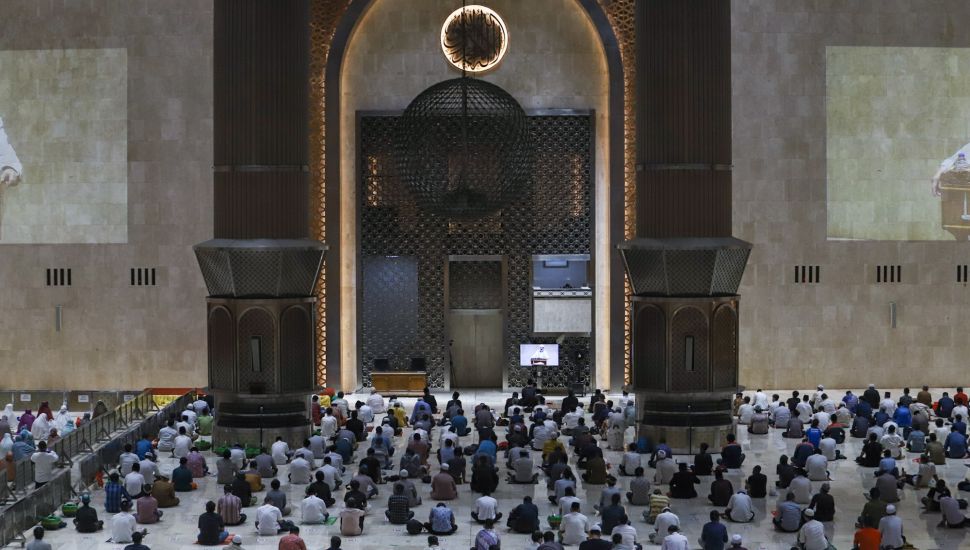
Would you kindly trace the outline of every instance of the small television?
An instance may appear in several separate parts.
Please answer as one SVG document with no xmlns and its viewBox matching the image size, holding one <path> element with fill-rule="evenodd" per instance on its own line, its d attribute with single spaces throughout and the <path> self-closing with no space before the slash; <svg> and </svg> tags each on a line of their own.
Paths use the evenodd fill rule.
<svg viewBox="0 0 970 550">
<path fill-rule="evenodd" d="M 386 372 L 390 370 L 389 365 L 389 360 L 386 358 L 375 358 L 373 361 L 373 365 L 374 371 L 379 372 Z"/>
<path fill-rule="evenodd" d="M 559 366 L 559 348 L 558 344 L 520 344 L 520 366 L 530 367 L 534 367 Z"/>
<path fill-rule="evenodd" d="M 426 371 L 426 359 L 423 357 L 411 357 L 410 360 L 410 371 L 416 371 L 421 372 Z"/>
</svg>

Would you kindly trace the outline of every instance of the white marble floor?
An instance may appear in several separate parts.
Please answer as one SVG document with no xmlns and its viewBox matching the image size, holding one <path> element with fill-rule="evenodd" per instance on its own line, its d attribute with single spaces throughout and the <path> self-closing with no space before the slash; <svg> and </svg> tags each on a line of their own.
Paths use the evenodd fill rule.
<svg viewBox="0 0 970 550">
<path fill-rule="evenodd" d="M 852 460 L 840 460 L 831 465 L 832 493 L 836 500 L 837 518 L 825 527 L 837 549 L 851 549 L 855 520 L 865 502 L 863 495 L 874 483 L 872 470 L 859 468 Z M 200 481 L 201 489 L 191 493 L 181 493 L 182 503 L 179 507 L 166 509 L 163 523 L 147 526 L 150 534 L 144 541 L 154 550 L 199 548 L 194 544 L 197 518 L 207 500 L 214 500 L 222 493 L 213 476 Z M 905 535 L 919 550 L 970 548 L 970 542 L 964 530 L 938 529 L 939 514 L 922 513 L 918 493 L 907 487 L 897 508 L 905 523 Z M 377 512 L 367 517 L 363 536 L 343 539 L 343 549 L 366 550 L 382 548 L 420 549 L 426 548 L 426 535 L 408 536 L 403 527 L 384 522 L 383 513 L 390 486 L 383 485 L 379 496 L 372 504 Z M 727 477 L 738 489 L 754 465 L 762 465 L 772 485 L 774 468 L 780 454 L 790 454 L 798 441 L 783 439 L 775 429 L 770 435 L 750 436 L 742 430 L 738 437 L 748 455 L 742 471 L 731 471 Z M 757 514 L 755 521 L 748 524 L 728 524 L 729 534 L 742 534 L 747 549 L 789 549 L 795 543 L 795 535 L 777 533 L 771 528 L 770 517 L 776 498 L 756 499 Z M 471 506 L 477 497 L 463 484 L 458 501 L 449 502 L 459 521 L 459 532 L 449 537 L 442 537 L 442 549 L 469 549 L 479 528 L 470 518 Z M 686 535 L 695 543 L 711 509 L 705 497 L 711 478 L 702 478 L 699 498 L 688 501 L 674 499 L 672 508 L 680 517 Z M 47 539 L 56 550 L 120 549 L 122 545 L 107 543 L 109 532 L 82 536 L 70 527 L 47 534 Z M 548 526 L 544 517 L 553 512 L 543 484 L 533 486 L 509 485 L 503 482 L 495 495 L 505 516 L 529 490 L 540 509 L 544 529 Z M 339 525 L 301 527 L 301 535 L 311 550 L 328 548 L 330 536 L 339 533 Z M 278 537 L 257 537 L 251 518 L 247 525 L 231 528 L 231 532 L 241 536 L 247 549 L 269 549 L 278 547 Z M 937 471 L 953 490 L 969 471 L 962 460 L 951 460 Z M 626 506 L 645 548 L 658 547 L 649 543 L 647 536 L 654 529 L 639 518 L 644 507 Z M 529 537 L 508 532 L 503 523 L 499 531 L 504 550 L 519 550 L 527 547 Z M 505 396 L 497 392 L 462 392 L 462 400 L 468 407 L 473 402 L 504 403 Z M 583 513 L 593 516 L 592 503 L 598 501 L 602 486 L 584 486 L 580 481 L 579 496 L 583 499 Z M 291 503 L 297 503 L 304 487 L 287 485 L 285 466 L 279 475 Z M 425 497 L 424 503 L 414 511 L 423 522 L 434 502 L 427 498 L 430 486 L 418 485 Z M 861 441 L 849 438 L 842 448 L 843 454 L 853 457 L 860 453 Z M 110 515 L 103 512 L 103 491 L 94 491 L 92 495 L 102 520 L 110 520 Z M 619 462 L 619 452 L 606 451 L 607 460 L 615 465 Z M 174 459 L 162 459 L 164 470 L 172 470 Z M 400 453 L 405 444 L 405 438 L 397 438 L 395 445 Z M 621 477 L 620 484 L 625 490 L 630 479 Z M 472 442 L 476 435 L 463 438 L 462 444 Z M 437 397 L 442 405 L 449 397 L 443 394 Z M 832 390 L 832 395 L 841 397 L 845 391 Z M 409 409 L 415 400 L 404 399 Z M 630 428 L 626 437 L 631 440 L 634 432 Z M 501 427 L 498 432 L 501 441 L 505 431 Z M 676 456 L 677 460 L 691 460 L 685 456 Z M 539 453 L 533 453 L 535 460 L 539 462 Z M 352 404 L 357 396 L 349 396 Z"/>
</svg>

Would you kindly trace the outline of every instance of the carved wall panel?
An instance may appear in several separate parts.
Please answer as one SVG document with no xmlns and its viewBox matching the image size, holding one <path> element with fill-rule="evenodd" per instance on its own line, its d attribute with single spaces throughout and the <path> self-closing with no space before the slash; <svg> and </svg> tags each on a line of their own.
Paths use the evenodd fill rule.
<svg viewBox="0 0 970 550">
<path fill-rule="evenodd" d="M 671 323 L 670 390 L 675 391 L 689 391 L 693 390 L 708 391 L 709 361 L 709 332 L 707 315 L 702 311 L 694 307 L 683 307 L 674 314 Z M 693 348 L 690 352 L 687 348 L 690 342 L 687 337 L 692 337 Z"/>
<path fill-rule="evenodd" d="M 418 208 L 412 195 L 395 176 L 393 157 L 395 116 L 363 114 L 360 118 L 360 163 L 359 184 L 361 257 L 413 256 L 417 263 L 417 323 L 398 324 L 396 338 L 412 338 L 402 332 L 415 329 L 411 353 L 426 357 L 429 385 L 443 387 L 448 366 L 445 326 L 444 266 L 448 255 L 504 255 L 507 259 L 508 285 L 505 296 L 506 336 L 506 364 L 509 387 L 523 386 L 530 372 L 518 367 L 519 343 L 552 343 L 556 339 L 531 337 L 531 258 L 533 254 L 590 254 L 592 234 L 592 116 L 580 114 L 529 117 L 533 143 L 537 149 L 530 185 L 512 205 L 491 216 L 475 221 L 447 221 Z M 560 368 L 547 370 L 543 378 L 548 386 L 562 386 L 589 379 L 589 338 L 566 338 L 560 349 Z M 373 357 L 382 352 L 377 333 L 387 333 L 362 319 L 359 329 L 363 378 L 367 384 Z M 479 279 L 494 277 L 495 262 L 467 262 L 458 276 Z M 366 315 L 377 295 L 364 289 L 361 306 Z M 496 295 L 468 299 L 476 305 L 495 305 Z M 458 304 L 466 299 L 458 295 Z"/>
</svg>

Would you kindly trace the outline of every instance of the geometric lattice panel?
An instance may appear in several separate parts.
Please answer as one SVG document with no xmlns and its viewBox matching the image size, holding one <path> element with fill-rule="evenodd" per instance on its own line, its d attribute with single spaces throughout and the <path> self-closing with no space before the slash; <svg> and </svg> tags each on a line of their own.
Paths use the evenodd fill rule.
<svg viewBox="0 0 970 550">
<path fill-rule="evenodd" d="M 412 356 L 421 356 L 414 347 L 417 338 L 418 312 L 418 260 L 413 256 L 400 256 L 392 257 L 368 255 L 361 258 L 361 324 L 368 329 L 359 333 L 360 352 L 359 356 L 363 364 L 372 366 L 375 359 L 386 359 L 391 368 L 406 368 Z M 362 382 L 365 386 L 370 385 L 369 368 Z"/>
<path fill-rule="evenodd" d="M 510 387 L 523 386 L 530 372 L 519 366 L 519 343 L 553 343 L 556 338 L 532 337 L 531 276 L 532 254 L 591 254 L 593 118 L 586 113 L 528 117 L 530 137 L 535 149 L 531 179 L 517 199 L 497 213 L 474 221 L 449 221 L 419 208 L 411 192 L 396 178 L 394 156 L 395 115 L 361 113 L 359 131 L 359 172 L 360 254 L 366 265 L 368 257 L 408 256 L 417 263 L 416 321 L 396 324 L 394 335 L 366 312 L 380 308 L 379 293 L 368 292 L 367 266 L 363 270 L 359 333 L 361 366 L 364 383 L 368 384 L 373 358 L 388 355 L 381 342 L 387 338 L 397 343 L 407 341 L 408 355 L 425 357 L 430 386 L 442 387 L 449 367 L 445 325 L 445 269 L 449 255 L 502 255 L 506 261 L 507 285 L 503 302 L 490 291 L 475 297 L 450 296 L 479 306 L 500 304 L 505 318 L 505 363 Z M 544 385 L 560 387 L 589 380 L 589 338 L 567 337 L 560 347 L 560 367 L 544 371 Z M 461 266 L 470 272 L 457 274 L 478 279 L 478 267 L 491 275 L 500 262 L 483 262 L 477 267 Z M 398 315 L 389 308 L 383 308 L 384 315 Z M 461 262 L 451 262 L 449 271 Z"/>
<path fill-rule="evenodd" d="M 454 261 L 449 263 L 449 299 L 448 304 L 450 309 L 502 309 L 502 266 L 500 261 Z"/>
</svg>

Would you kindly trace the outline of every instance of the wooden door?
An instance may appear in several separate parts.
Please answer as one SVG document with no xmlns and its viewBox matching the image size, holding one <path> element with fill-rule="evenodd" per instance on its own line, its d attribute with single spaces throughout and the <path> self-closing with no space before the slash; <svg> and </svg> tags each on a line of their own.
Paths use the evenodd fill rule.
<svg viewBox="0 0 970 550">
<path fill-rule="evenodd" d="M 455 388 L 501 388 L 503 368 L 503 316 L 501 310 L 451 310 L 449 317 L 449 331 L 452 341 L 451 353 L 452 359 L 451 385 Z"/>
</svg>

